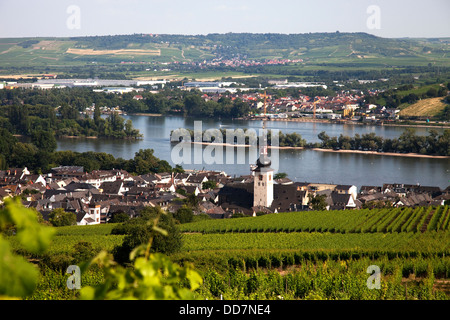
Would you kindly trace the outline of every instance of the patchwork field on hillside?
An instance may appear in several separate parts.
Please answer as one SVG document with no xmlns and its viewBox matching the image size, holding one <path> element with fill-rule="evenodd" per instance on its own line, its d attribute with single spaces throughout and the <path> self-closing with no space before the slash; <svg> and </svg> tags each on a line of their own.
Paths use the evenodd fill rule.
<svg viewBox="0 0 450 320">
<path fill-rule="evenodd" d="M 83 49 L 69 48 L 66 52 L 66 53 L 79 55 L 161 55 L 161 50 L 150 50 L 130 49 L 108 50 Z"/>
<path fill-rule="evenodd" d="M 425 99 L 419 101 L 411 105 L 400 111 L 400 116 L 405 116 L 426 117 L 430 117 L 434 116 L 444 109 L 447 104 L 444 102 L 442 97 L 433 98 Z"/>
</svg>

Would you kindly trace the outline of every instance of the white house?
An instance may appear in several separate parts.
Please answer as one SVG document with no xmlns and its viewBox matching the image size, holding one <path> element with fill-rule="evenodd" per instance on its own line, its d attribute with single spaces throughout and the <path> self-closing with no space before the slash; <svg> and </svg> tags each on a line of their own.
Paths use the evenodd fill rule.
<svg viewBox="0 0 450 320">
<path fill-rule="evenodd" d="M 103 171 L 97 170 L 99 171 L 94 171 L 91 173 L 86 174 L 79 180 L 81 181 L 92 185 L 98 189 L 102 183 L 107 182 L 112 182 L 116 181 L 117 177 L 115 174 L 111 174 L 111 173 L 107 171 Z"/>
<path fill-rule="evenodd" d="M 77 225 L 89 225 L 100 224 L 101 213 L 100 206 L 101 205 L 89 205 L 88 210 L 80 220 L 81 221 L 77 221 Z"/>
<path fill-rule="evenodd" d="M 354 201 L 357 197 L 357 187 L 354 185 L 336 185 L 335 189 L 333 190 L 340 194 L 350 194 Z"/>
<path fill-rule="evenodd" d="M 197 175 L 193 175 L 189 176 L 185 183 L 186 186 L 195 186 L 199 188 L 199 190 L 202 190 L 202 184 L 207 181 L 208 181 L 208 179 L 206 175 L 199 174 Z"/>
</svg>

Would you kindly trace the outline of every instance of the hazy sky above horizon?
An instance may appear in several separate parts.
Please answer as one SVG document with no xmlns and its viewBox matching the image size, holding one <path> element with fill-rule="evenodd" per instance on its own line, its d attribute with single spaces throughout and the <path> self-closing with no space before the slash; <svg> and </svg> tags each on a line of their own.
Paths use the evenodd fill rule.
<svg viewBox="0 0 450 320">
<path fill-rule="evenodd" d="M 319 0 L 308 1 L 280 0 L 193 0 L 187 1 L 175 0 L 169 1 L 157 0 L 0 0 L 0 38 L 13 37 L 82 36 L 142 33 L 164 34 L 198 34 L 240 32 L 263 33 L 286 33 L 331 32 L 365 32 L 384 37 L 450 37 L 450 0 L 444 0 Z"/>
</svg>

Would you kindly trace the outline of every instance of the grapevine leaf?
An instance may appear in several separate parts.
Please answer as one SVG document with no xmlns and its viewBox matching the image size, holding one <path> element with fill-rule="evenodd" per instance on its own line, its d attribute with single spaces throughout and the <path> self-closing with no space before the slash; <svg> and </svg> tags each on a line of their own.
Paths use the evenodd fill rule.
<svg viewBox="0 0 450 320">
<path fill-rule="evenodd" d="M 47 249 L 55 232 L 53 228 L 44 226 L 38 223 L 36 214 L 33 211 L 21 206 L 19 202 L 11 200 L 7 200 L 6 203 L 6 213 L 9 215 L 10 219 L 15 225 L 17 229 L 17 238 L 21 244 L 27 250 L 34 253 L 41 253 Z"/>
<path fill-rule="evenodd" d="M 169 235 L 167 234 L 169 233 L 165 230 L 159 227 L 155 226 L 153 226 L 153 230 L 155 230 L 155 231 L 160 233 L 165 236 Z"/>
<path fill-rule="evenodd" d="M 33 265 L 29 263 L 22 257 L 13 255 L 8 242 L 2 238 L 0 238 L 0 296 L 5 295 L 11 297 L 24 297 L 32 294 L 36 286 L 38 277 L 38 270 Z"/>
</svg>

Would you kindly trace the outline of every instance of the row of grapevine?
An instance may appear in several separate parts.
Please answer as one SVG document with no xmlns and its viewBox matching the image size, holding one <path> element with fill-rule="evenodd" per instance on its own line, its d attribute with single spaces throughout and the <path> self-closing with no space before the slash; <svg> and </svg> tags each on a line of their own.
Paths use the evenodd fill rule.
<svg viewBox="0 0 450 320">
<path fill-rule="evenodd" d="M 341 219 L 341 221 L 336 221 L 338 222 L 333 221 L 333 219 L 328 220 L 327 223 L 331 225 L 335 225 L 335 228 L 336 232 L 346 233 L 351 232 L 354 230 L 359 221 L 362 221 L 372 214 L 371 209 L 361 209 L 363 210 L 358 210 L 354 214 L 352 219 L 346 219 L 348 220 Z M 350 217 L 347 212 L 341 210 L 340 213 L 342 215 L 346 215 Z"/>
<path fill-rule="evenodd" d="M 375 209 L 373 214 L 370 216 L 368 218 L 362 225 L 358 231 L 363 233 L 365 232 L 369 232 L 372 226 L 379 221 L 382 217 L 384 212 L 388 210 L 386 209 L 379 210 Z"/>
<path fill-rule="evenodd" d="M 433 265 L 436 265 L 436 275 L 443 278 L 450 278 L 450 258 L 449 251 L 423 252 L 415 250 L 403 251 L 404 250 L 376 249 L 365 250 L 361 249 L 343 249 L 339 250 L 333 249 L 271 249 L 267 250 L 257 249 L 236 249 L 232 250 L 185 251 L 170 256 L 178 263 L 183 263 L 187 262 L 192 263 L 199 269 L 208 268 L 213 265 L 216 270 L 239 269 L 248 271 L 252 269 L 267 268 L 285 268 L 296 265 L 301 266 L 309 262 L 315 263 L 327 261 L 358 261 L 368 259 L 372 261 L 379 260 L 383 260 L 386 262 L 379 265 L 383 270 L 386 263 L 400 259 L 411 261 L 414 259 L 421 261 L 433 260 Z M 417 274 L 418 268 L 417 266 L 410 273 Z M 442 266 L 439 262 L 446 262 L 446 266 Z M 385 271 L 389 274 L 389 269 Z"/>
<path fill-rule="evenodd" d="M 183 250 L 187 251 L 210 250 L 249 250 L 253 249 L 268 250 L 274 249 L 278 250 L 291 249 L 297 249 L 301 248 L 307 250 L 324 249 L 343 250 L 355 248 L 360 248 L 366 250 L 378 249 L 387 250 L 423 250 L 425 244 L 434 250 L 444 250 L 450 247 L 450 238 L 447 232 L 435 232 L 419 233 L 350 233 L 346 234 L 336 233 L 307 233 L 303 232 L 297 233 L 239 233 L 217 234 L 183 234 Z"/>
<path fill-rule="evenodd" d="M 432 217 L 427 226 L 426 230 L 429 231 L 433 230 L 437 230 L 440 219 L 445 210 L 445 207 L 441 207 L 443 206 L 436 208 L 436 209 Z"/>
<path fill-rule="evenodd" d="M 416 232 L 422 231 L 421 230 L 424 225 L 424 224 L 429 216 L 429 215 L 433 213 L 434 208 L 430 206 L 429 208 L 428 206 L 424 213 L 421 217 L 416 227 L 416 231 L 415 229 Z"/>
<path fill-rule="evenodd" d="M 394 219 L 398 216 L 400 212 L 400 208 L 398 208 L 391 210 L 380 222 L 380 223 L 372 229 L 372 232 L 386 232 L 387 227 L 391 224 Z"/>
<path fill-rule="evenodd" d="M 413 209 L 409 207 L 407 208 L 403 208 L 402 210 L 395 220 L 387 227 L 386 231 L 389 232 L 400 232 L 402 225 L 406 222 L 413 212 Z"/>
<path fill-rule="evenodd" d="M 358 261 L 351 260 L 341 261 L 328 261 L 312 263 L 304 263 L 300 268 L 281 274 L 274 270 L 267 271 L 261 270 L 248 271 L 231 268 L 222 273 L 209 269 L 204 274 L 204 282 L 199 293 L 203 298 L 212 299 L 230 299 L 234 300 L 249 299 L 258 300 L 283 298 L 287 300 L 294 299 L 354 299 L 358 300 L 373 299 L 416 299 L 449 299 L 442 291 L 435 290 L 434 285 L 436 274 L 448 274 L 450 270 L 450 262 L 448 258 L 444 261 L 433 259 L 428 260 L 416 259 L 412 260 L 398 259 L 391 261 L 380 260 L 372 261 L 365 259 Z M 382 268 L 382 290 L 370 290 L 367 286 L 367 266 L 374 263 Z M 409 274 L 411 268 L 421 274 L 423 281 L 418 282 L 410 281 L 406 288 L 402 278 Z"/>
<path fill-rule="evenodd" d="M 442 225 L 441 230 L 450 230 L 450 208 L 447 212 L 446 218 Z"/>
<path fill-rule="evenodd" d="M 437 224 L 436 229 L 437 230 L 448 230 L 449 228 L 450 215 L 450 211 L 448 205 L 446 205 L 442 210 L 441 216 Z"/>
<path fill-rule="evenodd" d="M 233 219 L 213 220 L 204 220 L 180 225 L 181 232 L 222 233 L 232 232 L 236 233 L 271 232 L 320 232 L 343 233 L 406 232 L 449 230 L 449 214 L 448 207 L 439 206 L 435 207 L 430 207 L 369 209 L 325 211 L 309 211 L 269 214 L 257 217 L 250 217 Z M 427 218 L 431 218 L 428 224 Z"/>
<path fill-rule="evenodd" d="M 420 208 L 416 208 L 408 220 L 403 226 L 401 230 L 402 232 L 407 231 L 405 232 L 410 232 L 414 230 L 424 211 L 424 208 L 422 207 L 418 207 Z"/>
</svg>

